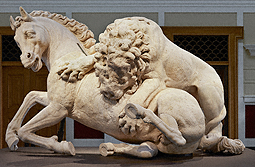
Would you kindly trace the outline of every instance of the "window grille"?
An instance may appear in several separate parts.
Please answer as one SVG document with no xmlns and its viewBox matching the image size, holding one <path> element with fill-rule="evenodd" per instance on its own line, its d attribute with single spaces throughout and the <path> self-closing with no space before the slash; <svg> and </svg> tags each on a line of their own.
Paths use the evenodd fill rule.
<svg viewBox="0 0 255 167">
<path fill-rule="evenodd" d="M 205 61 L 228 61 L 228 35 L 174 35 L 174 43 L 180 47 L 190 52 Z"/>
<path fill-rule="evenodd" d="M 20 61 L 20 58 L 21 52 L 14 39 L 13 35 L 2 35 L 2 61 Z"/>
</svg>

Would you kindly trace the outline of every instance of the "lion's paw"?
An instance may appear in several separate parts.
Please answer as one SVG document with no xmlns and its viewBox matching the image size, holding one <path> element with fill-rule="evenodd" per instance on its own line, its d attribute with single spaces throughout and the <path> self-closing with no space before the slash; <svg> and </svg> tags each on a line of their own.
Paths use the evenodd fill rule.
<svg viewBox="0 0 255 167">
<path fill-rule="evenodd" d="M 132 119 L 128 117 L 125 113 L 126 112 L 122 112 L 119 117 L 119 126 L 122 132 L 126 135 L 128 135 L 135 136 L 137 132 L 137 130 L 139 126 L 139 125 L 137 121 L 139 120 Z"/>
</svg>

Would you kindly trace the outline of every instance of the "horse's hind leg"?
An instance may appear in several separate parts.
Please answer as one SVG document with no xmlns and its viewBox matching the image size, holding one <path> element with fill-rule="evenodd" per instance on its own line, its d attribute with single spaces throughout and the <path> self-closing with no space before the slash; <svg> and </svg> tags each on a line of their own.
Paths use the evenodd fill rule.
<svg viewBox="0 0 255 167">
<path fill-rule="evenodd" d="M 47 106 L 48 104 L 47 92 L 36 91 L 32 91 L 28 93 L 24 99 L 22 104 L 17 112 L 10 123 L 8 125 L 6 132 L 5 140 L 11 150 L 17 150 L 17 144 L 19 140 L 17 135 L 17 131 L 18 131 L 26 114 L 31 107 L 32 107 L 37 103 Z"/>
<path fill-rule="evenodd" d="M 154 143 L 150 142 L 145 142 L 138 146 L 125 144 L 124 143 L 120 144 L 106 143 L 102 143 L 99 147 L 99 148 L 101 155 L 105 156 L 112 155 L 115 153 L 132 155 L 140 158 L 151 158 L 157 155 L 158 153 L 158 149 L 156 145 Z"/>
<path fill-rule="evenodd" d="M 48 138 L 37 135 L 33 133 L 43 128 L 51 126 L 59 122 L 64 118 L 67 117 L 68 113 L 67 109 L 62 106 L 62 105 L 55 103 L 51 103 L 41 111 L 34 117 L 28 122 L 24 125 L 18 130 L 18 136 L 22 141 L 30 143 L 55 151 L 55 152 L 68 154 L 75 155 L 75 150 L 71 142 L 61 141 L 63 142 L 58 142 L 57 140 L 57 136 L 53 136 L 50 138 Z"/>
<path fill-rule="evenodd" d="M 125 107 L 125 111 L 128 116 L 133 119 L 143 119 L 144 122 L 153 124 L 156 127 L 172 142 L 177 145 L 181 146 L 186 144 L 186 141 L 179 130 L 176 121 L 175 122 L 174 118 L 170 119 L 168 117 L 168 122 L 171 122 L 171 125 L 174 124 L 177 126 L 170 126 L 167 124 L 160 118 L 156 115 L 155 115 L 153 111 L 144 108 L 139 105 L 131 103 L 128 103 Z"/>
</svg>

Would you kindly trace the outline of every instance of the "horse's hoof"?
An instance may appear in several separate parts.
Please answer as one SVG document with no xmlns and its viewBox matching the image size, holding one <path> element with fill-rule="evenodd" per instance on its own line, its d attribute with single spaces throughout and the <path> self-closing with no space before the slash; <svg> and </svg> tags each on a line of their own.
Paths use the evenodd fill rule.
<svg viewBox="0 0 255 167">
<path fill-rule="evenodd" d="M 7 143 L 9 148 L 10 148 L 11 151 L 16 151 L 18 148 L 17 143 L 18 145 L 19 140 L 17 136 L 18 135 L 12 135 L 11 137 L 7 136 L 6 137 L 6 143 Z"/>
<path fill-rule="evenodd" d="M 16 151 L 18 148 L 17 143 L 18 145 L 19 139 L 16 139 L 11 145 L 10 147 L 9 147 L 11 151 Z"/>
<path fill-rule="evenodd" d="M 115 153 L 114 150 L 114 145 L 111 143 L 102 143 L 101 145 L 100 143 L 99 150 L 102 156 L 106 156 L 105 157 L 109 155 L 113 155 Z"/>
<path fill-rule="evenodd" d="M 74 156 L 76 153 L 75 154 L 75 149 L 72 143 L 70 142 L 68 142 L 69 154 Z"/>
<path fill-rule="evenodd" d="M 75 149 L 72 143 L 70 142 L 65 141 L 61 141 L 61 143 L 59 144 L 61 144 L 63 148 L 63 152 L 62 153 L 69 155 L 73 155 L 74 157 L 75 153 Z"/>
<path fill-rule="evenodd" d="M 58 136 L 54 135 L 52 137 L 50 137 L 56 141 L 58 141 Z"/>
</svg>

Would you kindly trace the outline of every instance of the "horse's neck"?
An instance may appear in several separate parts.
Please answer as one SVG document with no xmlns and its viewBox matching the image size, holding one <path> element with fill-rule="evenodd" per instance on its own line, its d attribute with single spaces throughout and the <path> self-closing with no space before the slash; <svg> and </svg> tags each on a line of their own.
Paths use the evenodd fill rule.
<svg viewBox="0 0 255 167">
<path fill-rule="evenodd" d="M 46 65 L 48 69 L 49 70 L 50 70 L 55 61 L 59 59 L 63 56 L 67 55 L 68 53 L 75 52 L 82 52 L 78 45 L 76 44 L 78 43 L 81 45 L 80 41 L 67 29 L 63 26 L 57 23 L 55 25 L 51 24 L 47 27 L 50 37 L 50 42 L 49 46 L 47 50 L 44 54 L 42 59 Z"/>
</svg>

